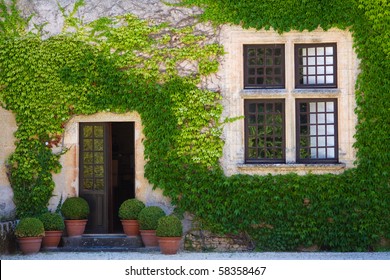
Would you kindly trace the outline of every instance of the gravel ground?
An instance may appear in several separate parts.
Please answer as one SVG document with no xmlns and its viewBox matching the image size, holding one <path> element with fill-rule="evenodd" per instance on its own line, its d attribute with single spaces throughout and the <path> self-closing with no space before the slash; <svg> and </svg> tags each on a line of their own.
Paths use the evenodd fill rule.
<svg viewBox="0 0 390 280">
<path fill-rule="evenodd" d="M 360 253 L 354 253 L 316 252 L 311 253 L 301 252 L 294 253 L 272 252 L 248 252 L 210 253 L 179 252 L 178 254 L 169 256 L 163 255 L 156 251 L 152 252 L 40 252 L 36 254 L 30 255 L 14 254 L 16 255 L 0 255 L 0 260 L 390 260 L 390 252 Z"/>
</svg>

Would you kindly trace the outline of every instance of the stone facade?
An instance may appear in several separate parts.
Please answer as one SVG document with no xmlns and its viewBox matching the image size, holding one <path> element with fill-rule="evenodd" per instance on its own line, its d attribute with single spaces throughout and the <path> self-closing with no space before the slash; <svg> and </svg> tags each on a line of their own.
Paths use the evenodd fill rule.
<svg viewBox="0 0 390 280">
<path fill-rule="evenodd" d="M 17 222 L 15 221 L 9 221 L 7 222 L 1 222 L 0 225 L 0 255 L 3 254 L 10 254 L 15 252 L 16 250 L 16 238 L 14 234 L 14 232 Z"/>
<path fill-rule="evenodd" d="M 294 117 L 286 117 L 286 164 L 245 164 L 244 153 L 244 119 L 225 125 L 223 136 L 225 143 L 221 164 L 227 176 L 239 173 L 252 174 L 282 174 L 293 172 L 300 174 L 313 173 L 317 174 L 330 173 L 341 173 L 347 168 L 353 167 L 355 152 L 353 148 L 356 119 L 354 112 L 355 104 L 354 89 L 358 68 L 358 60 L 353 50 L 351 33 L 334 29 L 328 31 L 316 30 L 312 32 L 289 32 L 283 35 L 273 31 L 244 30 L 239 27 L 225 26 L 210 40 L 220 42 L 226 50 L 219 73 L 214 78 L 210 88 L 219 88 L 222 92 L 224 109 L 223 117 L 233 117 L 244 116 L 244 99 L 274 99 L 283 98 L 286 102 L 286 116 L 295 116 L 294 100 L 301 98 L 334 98 L 338 100 L 339 146 L 339 164 L 313 165 L 297 164 L 295 156 L 295 142 L 296 134 Z M 158 205 L 164 208 L 166 212 L 172 211 L 168 197 L 164 197 L 161 190 L 153 188 L 144 176 L 144 155 L 142 121 L 137 112 L 123 114 L 101 113 L 90 116 L 76 116 L 67 123 L 61 146 L 70 150 L 61 158 L 62 172 L 53 176 L 56 186 L 49 207 L 55 209 L 61 198 L 78 195 L 79 189 L 79 165 L 78 161 L 79 143 L 79 122 L 135 122 L 135 135 L 136 197 L 150 205 Z M 336 89 L 320 90 L 298 90 L 294 88 L 294 43 L 326 43 L 328 42 L 337 43 L 338 57 L 338 85 Z M 180 8 L 166 5 L 159 0 L 120 0 L 116 1 L 102 0 L 86 0 L 86 5 L 79 9 L 78 16 L 88 22 L 103 16 L 112 16 L 132 13 L 144 19 L 152 19 L 156 22 L 168 21 L 178 26 L 194 25 L 195 20 L 192 16 L 201 13 L 198 8 Z M 243 48 L 244 44 L 284 44 L 286 49 L 286 85 L 284 90 L 246 90 L 243 85 Z M 12 191 L 6 175 L 6 160 L 14 149 L 14 133 L 17 127 L 12 113 L 0 108 L 0 129 L 2 133 L 0 139 L 0 216 L 12 215 L 14 208 Z M 46 37 L 60 33 L 64 22 L 57 3 L 69 11 L 73 8 L 74 0 L 19 0 L 19 6 L 25 15 L 35 14 L 30 26 L 47 22 L 43 29 Z M 220 237 L 200 231 L 188 233 L 185 248 L 219 250 L 248 250 L 251 245 L 244 237 Z M 205 30 L 210 26 L 197 24 L 197 28 Z"/>
<path fill-rule="evenodd" d="M 208 231 L 198 230 L 194 230 L 189 232 L 185 235 L 184 244 L 184 249 L 190 251 L 202 252 L 206 251 L 221 252 L 226 252 L 233 251 L 231 252 L 244 251 L 250 251 L 254 249 L 254 245 L 249 237 L 243 234 L 239 235 L 227 235 L 223 236 L 214 234 Z"/>
<path fill-rule="evenodd" d="M 13 193 L 7 175 L 7 171 L 6 164 L 7 160 L 14 150 L 15 148 L 14 142 L 16 140 L 13 134 L 16 131 L 17 127 L 14 115 L 10 112 L 0 107 L 0 129 L 1 133 L 0 140 L 0 221 L 9 220 L 13 218 L 14 216 L 15 205 L 13 201 Z"/>
</svg>

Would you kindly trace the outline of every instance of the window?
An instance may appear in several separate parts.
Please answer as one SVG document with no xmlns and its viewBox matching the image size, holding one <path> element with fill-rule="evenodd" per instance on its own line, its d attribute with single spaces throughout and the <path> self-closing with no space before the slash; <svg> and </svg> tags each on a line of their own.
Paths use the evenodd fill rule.
<svg viewBox="0 0 390 280">
<path fill-rule="evenodd" d="M 296 138 L 297 148 L 297 162 L 327 162 L 331 163 L 337 162 L 338 158 L 337 135 L 337 101 L 334 99 L 318 99 L 300 100 L 300 99 L 296 101 L 297 140 Z"/>
<path fill-rule="evenodd" d="M 296 88 L 311 88 L 315 87 L 320 88 L 333 87 L 333 88 L 337 86 L 336 63 L 336 44 L 306 44 L 302 45 L 295 45 L 295 74 L 296 72 L 295 82 Z"/>
<path fill-rule="evenodd" d="M 336 74 L 337 63 L 336 58 L 336 44 L 326 43 L 324 44 L 296 44 L 288 49 L 294 50 L 294 56 L 290 56 L 291 64 L 285 65 L 284 45 L 244 45 L 244 84 L 246 88 L 265 89 L 256 93 L 256 97 L 246 98 L 244 102 L 245 126 L 245 163 L 284 163 L 288 162 L 301 163 L 338 163 L 337 106 L 337 98 L 322 98 L 320 88 L 337 87 Z M 303 89 L 316 89 L 315 94 L 308 92 L 314 97 L 306 98 L 304 92 L 295 93 L 287 89 L 282 94 L 271 90 L 272 100 L 266 88 L 285 88 L 285 74 L 290 77 L 288 87 L 292 88 L 294 74 L 291 73 L 295 68 L 295 87 Z M 275 94 L 281 95 L 286 98 L 275 96 Z M 287 139 L 290 146 L 286 147 Z M 294 133 L 292 127 L 296 128 Z"/>
<path fill-rule="evenodd" d="M 285 129 L 284 118 L 285 114 L 284 109 L 284 99 L 278 99 L 276 100 L 245 100 L 246 144 L 245 152 L 246 154 L 246 162 L 285 162 L 285 149 L 284 134 Z"/>
<path fill-rule="evenodd" d="M 244 45 L 244 71 L 245 75 L 244 88 L 284 88 L 285 84 L 284 63 L 285 65 L 284 49 L 284 45 Z"/>
</svg>

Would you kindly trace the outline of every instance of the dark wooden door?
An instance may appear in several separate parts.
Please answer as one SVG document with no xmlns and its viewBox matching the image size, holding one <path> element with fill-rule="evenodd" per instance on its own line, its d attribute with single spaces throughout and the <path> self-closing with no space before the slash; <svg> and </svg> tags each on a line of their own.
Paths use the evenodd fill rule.
<svg viewBox="0 0 390 280">
<path fill-rule="evenodd" d="M 79 168 L 80 166 L 79 186 L 80 196 L 86 199 L 90 207 L 90 214 L 85 233 L 107 233 L 109 230 L 109 222 L 108 218 L 109 208 L 109 197 L 111 169 L 110 165 L 111 151 L 109 143 L 110 141 L 110 127 L 109 123 L 80 123 L 80 135 Z"/>
</svg>

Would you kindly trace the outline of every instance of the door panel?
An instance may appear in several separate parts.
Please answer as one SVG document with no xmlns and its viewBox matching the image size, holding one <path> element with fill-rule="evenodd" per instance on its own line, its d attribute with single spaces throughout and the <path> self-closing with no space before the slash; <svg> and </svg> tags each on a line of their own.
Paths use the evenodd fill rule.
<svg viewBox="0 0 390 280">
<path fill-rule="evenodd" d="M 80 123 L 80 129 L 79 134 L 80 138 L 79 159 L 79 195 L 87 200 L 90 207 L 90 213 L 85 233 L 104 233 L 123 232 L 122 228 L 118 215 L 119 206 L 124 200 L 135 197 L 135 164 L 134 155 L 135 151 L 134 136 L 134 123 L 130 122 L 120 122 L 116 123 Z"/>
<path fill-rule="evenodd" d="M 109 125 L 106 123 L 80 123 L 80 196 L 86 199 L 89 204 L 91 210 L 86 229 L 86 233 L 106 233 L 108 230 L 107 207 L 108 195 L 108 183 L 110 174 L 109 169 L 109 157 L 110 151 L 107 144 L 109 140 Z"/>
</svg>

